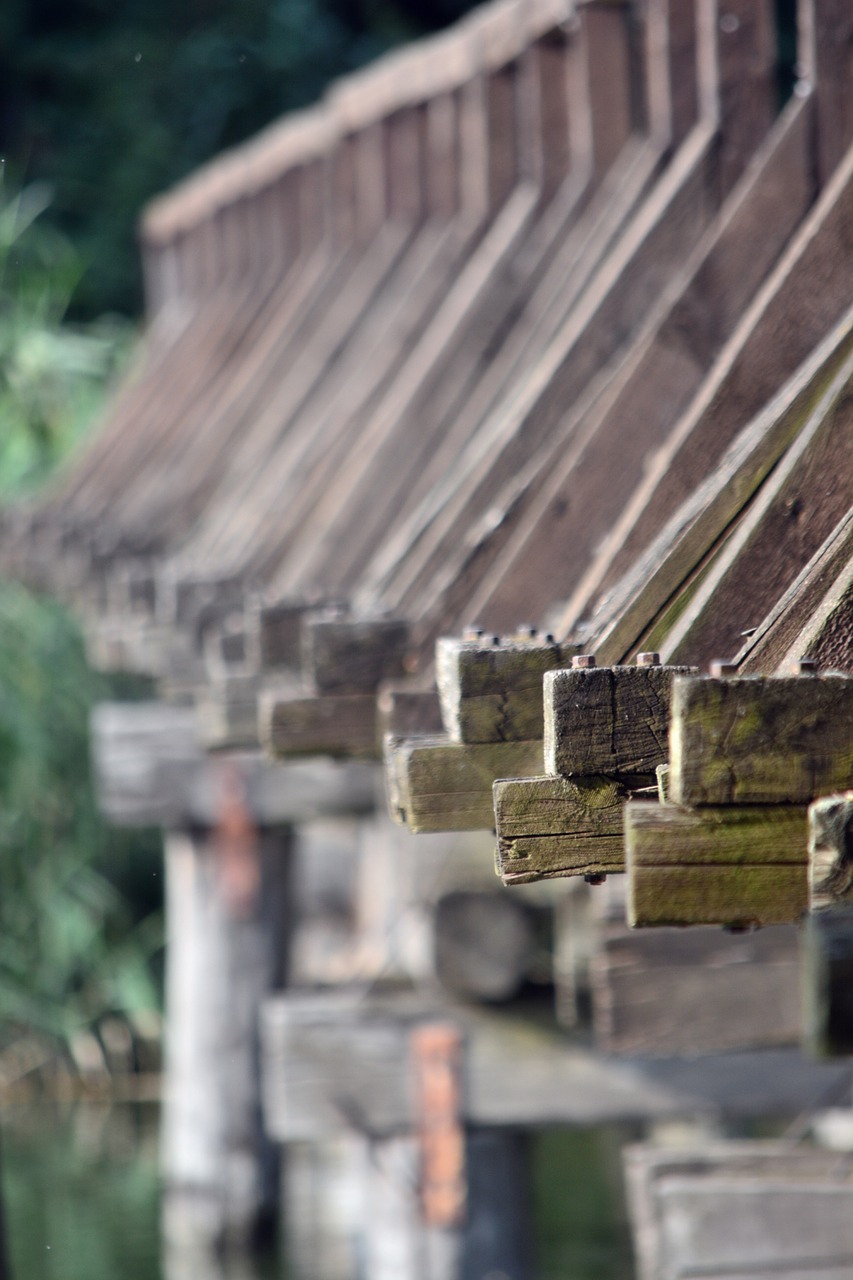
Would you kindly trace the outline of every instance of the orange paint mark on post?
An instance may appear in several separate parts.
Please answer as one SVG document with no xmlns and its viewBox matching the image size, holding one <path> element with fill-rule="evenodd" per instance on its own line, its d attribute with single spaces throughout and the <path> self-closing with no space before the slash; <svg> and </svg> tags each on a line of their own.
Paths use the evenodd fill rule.
<svg viewBox="0 0 853 1280">
<path fill-rule="evenodd" d="M 457 1226 L 463 1220 L 466 1206 L 465 1137 L 462 1119 L 462 1093 L 461 1076 L 463 1037 L 458 1027 L 450 1023 L 433 1023 L 420 1026 L 413 1031 L 410 1039 L 417 1137 L 421 1154 L 420 1194 L 423 1217 L 427 1225 L 439 1227 Z"/>
</svg>

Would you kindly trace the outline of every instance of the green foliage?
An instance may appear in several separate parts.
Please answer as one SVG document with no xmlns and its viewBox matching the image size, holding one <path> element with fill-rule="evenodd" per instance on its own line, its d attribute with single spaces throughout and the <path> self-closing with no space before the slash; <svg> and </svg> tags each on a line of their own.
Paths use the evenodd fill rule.
<svg viewBox="0 0 853 1280">
<path fill-rule="evenodd" d="M 162 942 L 159 913 L 140 914 L 149 904 L 131 907 L 120 886 L 134 857 L 142 858 L 150 876 L 159 870 L 149 843 L 141 849 L 128 836 L 107 830 L 96 808 L 89 763 L 88 718 L 93 703 L 110 695 L 106 681 L 87 667 L 80 635 L 67 613 L 57 605 L 35 599 L 22 588 L 6 583 L 0 589 L 0 855 L 4 890 L 0 900 L 0 1020 L 8 1026 L 33 1028 L 66 1041 L 110 1012 L 128 1013 L 157 1007 L 159 1000 L 151 963 Z"/>
<path fill-rule="evenodd" d="M 159 998 L 151 961 L 160 946 L 159 892 L 130 896 L 139 886 L 137 865 L 147 867 L 147 877 L 160 873 L 151 841 L 108 831 L 96 808 L 89 763 L 88 723 L 91 706 L 111 695 L 107 681 L 87 668 L 81 635 L 68 614 L 58 605 L 38 600 L 21 587 L 0 582 L 0 861 L 4 888 L 0 900 L 0 1017 L 6 1038 L 31 1029 L 66 1041 L 110 1012 L 128 1013 L 157 1007 Z M 16 493 L 45 479 L 80 438 L 103 394 L 105 380 L 127 344 L 127 325 L 70 326 L 63 320 L 81 269 L 79 259 L 63 236 L 43 220 L 50 193 L 36 184 L 15 196 L 0 190 L 0 368 L 0 492 Z"/>
<path fill-rule="evenodd" d="M 50 190 L 43 184 L 35 184 L 12 196 L 0 184 L 0 492 L 17 492 L 41 482 L 81 437 L 102 398 L 104 382 L 127 350 L 129 326 L 116 317 L 87 325 L 71 326 L 64 320 L 82 269 L 79 257 L 67 240 L 43 217 L 50 204 Z"/>
</svg>

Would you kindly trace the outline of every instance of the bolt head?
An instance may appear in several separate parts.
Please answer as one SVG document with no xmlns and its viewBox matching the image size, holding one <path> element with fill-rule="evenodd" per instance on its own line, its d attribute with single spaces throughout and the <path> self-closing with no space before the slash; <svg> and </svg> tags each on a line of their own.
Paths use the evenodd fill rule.
<svg viewBox="0 0 853 1280">
<path fill-rule="evenodd" d="M 716 678 L 721 678 L 736 675 L 738 670 L 737 664 L 728 661 L 720 660 L 715 660 L 710 663 L 709 671 L 711 675 Z"/>
<path fill-rule="evenodd" d="M 637 654 L 636 659 L 636 665 L 639 667 L 652 667 L 660 665 L 660 654 L 655 651 L 645 651 Z"/>
<path fill-rule="evenodd" d="M 463 641 L 471 642 L 479 640 L 484 634 L 483 629 L 475 626 L 464 626 L 462 634 Z"/>
<path fill-rule="evenodd" d="M 572 668 L 577 670 L 584 669 L 590 669 L 596 667 L 596 660 L 594 655 L 590 654 L 577 654 L 572 657 Z"/>
<path fill-rule="evenodd" d="M 584 874 L 584 881 L 588 884 L 596 886 L 603 884 L 606 880 L 606 874 L 598 873 Z"/>
</svg>

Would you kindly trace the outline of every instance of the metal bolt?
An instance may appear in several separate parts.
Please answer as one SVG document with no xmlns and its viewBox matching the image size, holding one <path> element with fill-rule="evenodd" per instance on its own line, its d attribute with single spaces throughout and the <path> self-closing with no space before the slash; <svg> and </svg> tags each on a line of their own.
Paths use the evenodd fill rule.
<svg viewBox="0 0 853 1280">
<path fill-rule="evenodd" d="M 546 644 L 551 644 L 551 645 L 555 643 L 555 639 L 553 634 L 549 632 L 545 634 L 544 640 Z"/>
<path fill-rule="evenodd" d="M 639 667 L 652 667 L 660 665 L 660 654 L 655 651 L 639 652 L 636 657 L 636 665 Z"/>
<path fill-rule="evenodd" d="M 537 628 L 528 624 L 521 624 L 516 627 L 515 634 L 519 637 L 534 639 L 538 633 Z"/>
<path fill-rule="evenodd" d="M 491 639 L 492 646 L 499 647 L 501 643 L 501 637 L 497 635 L 493 635 Z"/>
<path fill-rule="evenodd" d="M 484 633 L 482 628 L 474 626 L 464 626 L 462 636 L 463 640 L 469 642 L 476 641 L 482 637 Z"/>
<path fill-rule="evenodd" d="M 738 670 L 737 664 L 728 661 L 720 660 L 713 660 L 709 666 L 710 675 L 716 678 L 720 678 L 729 676 L 736 675 Z"/>
<path fill-rule="evenodd" d="M 606 874 L 598 873 L 589 873 L 584 875 L 584 881 L 588 884 L 596 886 L 603 884 L 606 880 Z"/>
<path fill-rule="evenodd" d="M 584 669 L 596 668 L 596 660 L 594 655 L 590 654 L 577 654 L 572 657 L 572 668 L 577 670 Z"/>
<path fill-rule="evenodd" d="M 801 658 L 792 662 L 789 666 L 789 671 L 791 675 L 817 675 L 817 663 L 812 659 Z"/>
</svg>

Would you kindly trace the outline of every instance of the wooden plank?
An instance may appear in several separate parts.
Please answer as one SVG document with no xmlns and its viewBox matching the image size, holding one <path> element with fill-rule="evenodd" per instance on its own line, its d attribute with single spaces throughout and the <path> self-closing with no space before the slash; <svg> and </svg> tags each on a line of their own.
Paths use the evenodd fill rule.
<svg viewBox="0 0 853 1280">
<path fill-rule="evenodd" d="M 658 765 L 666 763 L 671 693 L 675 676 L 695 673 L 695 668 L 656 665 L 562 670 L 548 673 L 544 680 L 545 725 L 544 752 L 546 771 L 553 774 L 574 775 L 604 774 L 615 776 L 653 774 Z"/>
<path fill-rule="evenodd" d="M 849 1163 L 836 1154 L 782 1141 L 715 1141 L 680 1149 L 657 1148 L 646 1144 L 627 1148 L 624 1154 L 626 1181 L 637 1255 L 639 1280 L 686 1280 L 691 1277 L 767 1280 L 778 1275 L 835 1279 L 853 1264 L 853 1191 Z"/>
<path fill-rule="evenodd" d="M 539 638 L 534 628 L 526 636 L 508 637 L 440 638 L 436 646 L 436 680 L 445 732 L 456 742 L 493 742 L 536 739 L 543 733 L 542 679 L 545 672 L 566 665 L 575 649 L 572 645 L 558 645 L 551 637 Z"/>
<path fill-rule="evenodd" d="M 803 971 L 802 978 L 804 1017 L 803 1041 L 806 1048 L 817 1056 L 832 1057 L 853 1054 L 853 909 L 849 902 L 811 913 L 806 920 L 803 944 Z"/>
<path fill-rule="evenodd" d="M 408 624 L 402 619 L 365 619 L 309 616 L 302 621 L 301 635 L 303 672 L 319 696 L 372 693 L 383 679 L 392 679 L 405 675 L 409 636 Z"/>
<path fill-rule="evenodd" d="M 92 750 L 99 807 L 111 823 L 122 826 L 207 827 L 215 826 L 218 761 L 204 752 L 198 738 L 196 715 L 192 708 L 156 703 L 101 703 L 94 709 L 91 724 Z M 274 765 L 255 753 L 238 755 L 253 819 L 260 826 L 307 822 L 328 814 L 369 812 L 374 808 L 376 787 L 375 768 L 365 763 L 351 762 L 342 765 L 322 760 L 290 762 L 286 765 Z"/>
<path fill-rule="evenodd" d="M 790 925 L 765 928 L 746 934 L 732 935 L 715 928 L 633 930 L 611 923 L 605 925 L 589 964 L 595 1044 L 604 1052 L 646 1056 L 697 1055 L 798 1043 L 801 1027 L 798 930 Z"/>
<path fill-rule="evenodd" d="M 853 74 L 853 14 L 844 0 L 800 0 L 798 11 L 798 24 L 800 31 L 800 47 L 798 51 L 802 76 L 815 84 L 818 112 L 817 148 L 819 173 L 822 183 L 827 182 L 853 140 L 853 110 L 851 106 L 850 85 Z"/>
<path fill-rule="evenodd" d="M 742 428 L 788 382 L 790 371 L 801 365 L 833 326 L 842 322 L 849 311 L 853 262 L 849 249 L 849 215 L 853 199 L 853 153 L 852 149 L 747 307 L 694 398 L 656 454 L 655 464 L 639 482 L 628 506 L 612 528 L 606 551 L 596 570 L 595 599 L 603 597 L 648 547 L 663 525 L 718 464 L 728 446 Z M 594 605 L 574 605 L 587 616 Z"/>
<path fill-rule="evenodd" d="M 799 806 L 737 806 L 692 810 L 634 801 L 625 805 L 625 836 L 628 883 L 627 916 L 631 926 L 713 924 L 747 926 L 796 922 L 808 907 L 808 869 L 806 845 L 806 810 Z"/>
<path fill-rule="evenodd" d="M 494 783 L 494 816 L 498 841 L 496 867 L 504 885 L 522 884 L 553 878 L 578 875 L 597 877 L 625 870 L 623 842 L 622 804 L 632 793 L 627 784 L 608 777 L 585 776 L 572 778 L 544 777 L 499 780 Z M 638 778 L 638 786 L 654 784 L 651 778 Z"/>
<path fill-rule="evenodd" d="M 853 790 L 841 794 L 821 797 L 809 806 L 808 815 L 809 827 L 810 905 L 813 910 L 845 902 L 853 903 Z"/>
<path fill-rule="evenodd" d="M 379 685 L 377 696 L 377 711 L 379 730 L 382 736 L 390 735 L 399 739 L 421 735 L 434 736 L 442 732 L 443 725 L 438 693 L 434 686 L 426 689 L 418 686 L 414 681 L 404 682 L 385 681 Z"/>
<path fill-rule="evenodd" d="M 697 591 L 671 629 L 662 647 L 667 656 L 703 663 L 715 655 L 735 652 L 743 632 L 758 624 L 853 503 L 853 362 L 847 362 L 763 486 L 718 554 Z"/>
<path fill-rule="evenodd" d="M 259 735 L 264 749 L 276 759 L 294 756 L 327 755 L 334 757 L 379 757 L 375 696 L 361 694 L 318 697 L 279 696 L 274 690 L 262 693 L 259 704 Z"/>
<path fill-rule="evenodd" d="M 531 776 L 542 770 L 542 740 L 468 744 L 454 743 L 444 738 L 416 738 L 390 744 L 392 769 L 399 809 L 405 812 L 407 825 L 414 832 L 492 830 L 494 825 L 492 786 L 496 778 L 507 776 Z"/>
<path fill-rule="evenodd" d="M 405 1068 L 410 1032 L 419 1021 L 451 1018 L 462 1027 L 467 1043 L 463 1089 L 464 1118 L 467 1124 L 518 1127 L 594 1124 L 617 1120 L 677 1117 L 710 1110 L 714 1116 L 775 1115 L 809 1105 L 826 1090 L 842 1087 L 850 1073 L 836 1064 L 812 1064 L 785 1050 L 721 1055 L 715 1059 L 646 1062 L 627 1072 L 624 1064 L 566 1042 L 564 1034 L 509 1015 L 461 1006 L 438 1006 L 423 996 L 375 989 L 371 992 L 288 993 L 267 1003 L 261 1014 L 265 1122 L 270 1134 L 279 1142 L 313 1141 L 353 1128 L 375 1134 L 412 1131 L 412 1100 Z"/>
<path fill-rule="evenodd" d="M 853 342 L 853 311 L 830 332 L 784 387 L 733 440 L 719 464 L 680 506 L 641 555 L 600 603 L 584 628 L 585 645 L 596 652 L 602 662 L 620 661 L 636 646 L 665 626 L 668 607 L 746 506 L 801 430 L 805 415 L 823 415 L 836 399 L 848 374 Z"/>
<path fill-rule="evenodd" d="M 673 694 L 669 785 L 674 803 L 687 806 L 738 804 L 801 804 L 844 787 L 853 773 L 853 680 L 840 674 L 762 678 L 758 677 L 685 678 L 676 681 Z"/>
</svg>

